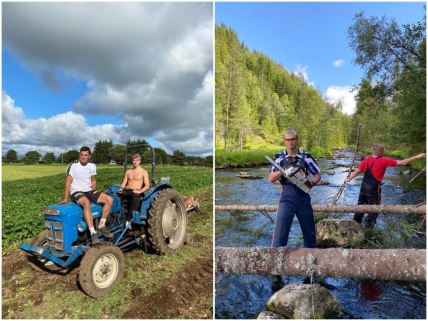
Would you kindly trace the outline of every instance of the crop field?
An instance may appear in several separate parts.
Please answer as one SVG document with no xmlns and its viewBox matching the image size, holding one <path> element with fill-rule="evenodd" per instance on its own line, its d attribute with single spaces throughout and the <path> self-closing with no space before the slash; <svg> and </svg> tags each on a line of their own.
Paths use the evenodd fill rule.
<svg viewBox="0 0 428 321">
<path fill-rule="evenodd" d="M 27 179 L 7 180 L 3 182 L 2 205 L 2 216 L 3 246 L 4 250 L 20 241 L 35 235 L 43 229 L 43 216 L 41 212 L 44 206 L 62 201 L 65 178 L 65 167 L 55 165 L 51 166 L 29 165 L 27 169 L 26 165 L 8 166 L 3 166 L 3 173 L 8 177 L 17 177 L 13 172 L 21 171 L 35 178 Z M 170 177 L 173 186 L 183 195 L 188 195 L 212 186 L 212 169 L 203 167 L 190 167 L 166 166 L 157 168 L 156 173 L 157 177 Z M 97 168 L 97 189 L 104 190 L 114 184 L 120 184 L 123 177 L 123 168 L 117 165 L 112 168 Z M 37 176 L 59 170 L 62 174 L 39 177 Z"/>
<path fill-rule="evenodd" d="M 21 241 L 29 242 L 33 236 L 43 229 L 43 218 L 40 211 L 45 205 L 54 203 L 62 199 L 65 176 L 62 169 L 60 174 L 28 179 L 10 180 L 3 183 L 3 233 L 2 318 L 37 319 L 100 319 L 104 318 L 117 319 L 145 319 L 212 318 L 213 257 L 212 230 L 212 168 L 165 166 L 157 168 L 157 177 L 170 177 L 173 185 L 182 195 L 192 195 L 199 198 L 201 206 L 200 212 L 190 212 L 188 218 L 188 232 L 190 239 L 182 249 L 169 257 L 148 253 L 139 248 L 125 253 L 125 274 L 123 279 L 110 294 L 98 299 L 90 299 L 80 290 L 77 284 L 78 267 L 73 267 L 67 274 L 58 274 L 34 271 L 27 265 L 25 254 L 16 248 Z M 97 187 L 101 190 L 110 185 L 119 183 L 123 174 L 123 168 L 117 167 L 99 168 L 97 175 Z M 2 171 L 7 171 L 9 166 L 4 166 Z"/>
</svg>

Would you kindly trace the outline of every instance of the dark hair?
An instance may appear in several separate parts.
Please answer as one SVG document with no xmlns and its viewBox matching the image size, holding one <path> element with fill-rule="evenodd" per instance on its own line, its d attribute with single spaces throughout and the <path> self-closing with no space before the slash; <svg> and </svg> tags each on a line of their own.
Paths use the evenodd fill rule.
<svg viewBox="0 0 428 321">
<path fill-rule="evenodd" d="M 83 146 L 82 148 L 81 146 L 80 152 L 85 151 L 89 152 L 89 155 L 91 155 L 91 151 L 89 147 L 85 146 Z"/>
</svg>

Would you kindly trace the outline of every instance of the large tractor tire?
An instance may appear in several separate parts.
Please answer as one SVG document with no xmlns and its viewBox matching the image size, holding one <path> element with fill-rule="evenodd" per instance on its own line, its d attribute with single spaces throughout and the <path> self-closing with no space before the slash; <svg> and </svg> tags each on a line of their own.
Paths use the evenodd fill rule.
<svg viewBox="0 0 428 321">
<path fill-rule="evenodd" d="M 187 222 L 187 213 L 182 196 L 176 191 L 173 189 L 169 188 L 160 192 L 154 199 L 151 205 L 148 216 L 148 240 L 151 247 L 159 254 L 165 255 L 174 253 L 183 245 L 185 241 Z"/>
<path fill-rule="evenodd" d="M 38 256 L 31 255 L 27 255 L 28 263 L 30 267 L 34 270 L 41 272 L 56 272 L 61 270 L 62 268 L 58 266 L 51 261 L 45 258 Z M 31 245 L 47 249 L 48 241 L 47 243 L 46 231 L 42 231 L 33 238 Z"/>
<path fill-rule="evenodd" d="M 85 254 L 80 264 L 78 279 L 80 285 L 83 291 L 89 296 L 95 298 L 105 295 L 112 291 L 113 287 L 120 282 L 123 277 L 125 265 L 125 261 L 124 256 L 119 247 L 109 245 L 104 246 L 98 246 L 90 248 Z"/>
</svg>

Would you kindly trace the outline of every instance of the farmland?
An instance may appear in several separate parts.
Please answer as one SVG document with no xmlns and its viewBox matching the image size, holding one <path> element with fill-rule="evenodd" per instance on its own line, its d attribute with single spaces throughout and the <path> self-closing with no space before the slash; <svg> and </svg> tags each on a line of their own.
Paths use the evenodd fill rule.
<svg viewBox="0 0 428 321">
<path fill-rule="evenodd" d="M 3 318 L 151 318 L 212 318 L 212 172 L 211 168 L 193 167 L 164 166 L 157 168 L 157 177 L 170 177 L 173 185 L 182 195 L 192 195 L 199 198 L 201 205 L 201 212 L 189 214 L 188 232 L 192 240 L 176 254 L 169 256 L 162 256 L 146 253 L 139 248 L 125 254 L 126 263 L 124 279 L 111 293 L 102 298 L 89 300 L 78 288 L 76 281 L 78 268 L 73 269 L 64 275 L 36 272 L 27 267 L 25 254 L 16 247 L 22 241 L 28 241 L 43 228 L 41 210 L 45 205 L 57 202 L 62 199 L 64 183 L 64 168 L 60 168 L 60 174 L 28 179 L 6 180 L 3 185 Z M 98 168 L 97 181 L 98 189 L 102 190 L 106 187 L 120 182 L 123 174 L 123 167 Z M 3 174 L 13 170 L 12 166 L 3 166 Z M 42 166 L 38 171 L 50 171 Z M 36 175 L 40 173 L 29 173 Z"/>
</svg>

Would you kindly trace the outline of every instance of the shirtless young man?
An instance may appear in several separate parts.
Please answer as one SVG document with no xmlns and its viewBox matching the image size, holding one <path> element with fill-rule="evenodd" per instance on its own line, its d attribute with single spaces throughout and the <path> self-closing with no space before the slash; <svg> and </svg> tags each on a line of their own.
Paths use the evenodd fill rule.
<svg viewBox="0 0 428 321">
<path fill-rule="evenodd" d="M 135 210 L 137 213 L 139 208 L 140 194 L 146 192 L 150 187 L 150 182 L 148 172 L 140 166 L 141 162 L 141 156 L 138 154 L 134 154 L 132 157 L 133 168 L 127 171 L 123 180 L 121 184 L 121 187 L 118 192 L 123 194 L 130 201 L 130 205 L 128 213 L 128 218 L 129 220 Z"/>
</svg>

